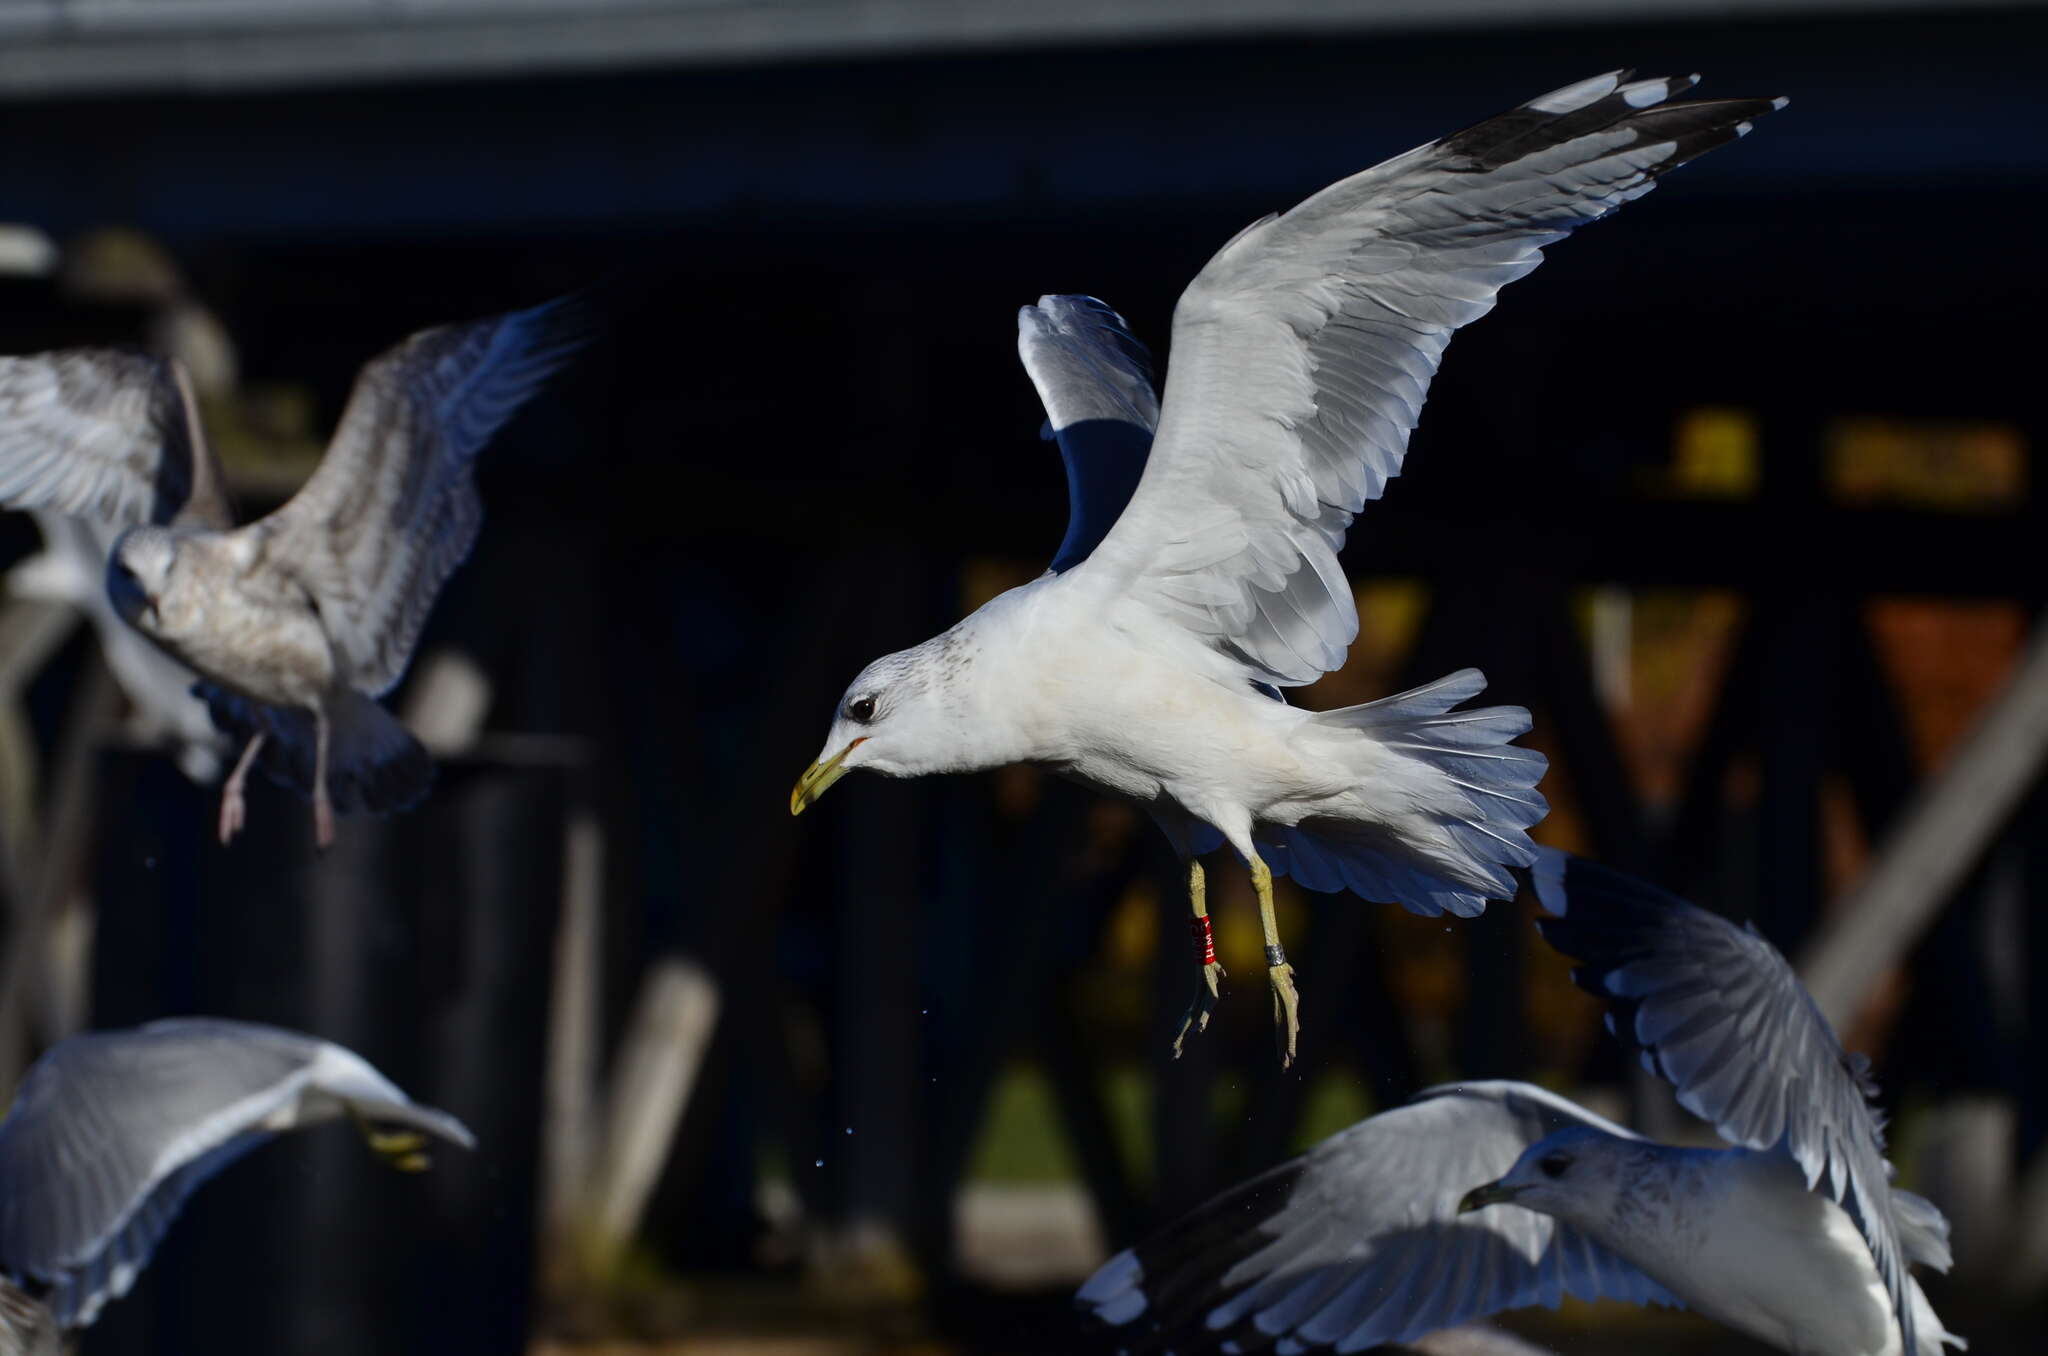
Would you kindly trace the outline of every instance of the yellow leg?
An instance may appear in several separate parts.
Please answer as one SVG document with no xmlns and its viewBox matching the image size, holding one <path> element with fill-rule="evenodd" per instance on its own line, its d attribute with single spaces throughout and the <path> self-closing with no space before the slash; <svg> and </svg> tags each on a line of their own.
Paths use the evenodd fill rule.
<svg viewBox="0 0 2048 1356">
<path fill-rule="evenodd" d="M 413 1131 L 378 1131 L 352 1106 L 348 1112 L 369 1149 L 395 1170 L 410 1172 L 425 1171 L 431 1162 L 424 1149 L 427 1142 L 424 1135 Z"/>
<path fill-rule="evenodd" d="M 1206 903 L 1205 872 L 1200 862 L 1189 862 L 1188 887 L 1202 983 L 1196 992 L 1173 1043 L 1174 1058 L 1180 1058 L 1184 1040 L 1191 1029 L 1198 1033 L 1204 1031 L 1220 998 L 1220 983 L 1226 973 L 1215 957 Z"/>
<path fill-rule="evenodd" d="M 1276 1036 L 1283 1068 L 1290 1067 L 1295 1057 L 1299 1029 L 1298 1012 L 1298 996 L 1293 979 L 1293 968 L 1287 962 L 1281 945 L 1275 912 L 1271 871 L 1258 856 L 1252 855 L 1250 865 L 1259 906 L 1270 985 L 1273 993 Z"/>
</svg>

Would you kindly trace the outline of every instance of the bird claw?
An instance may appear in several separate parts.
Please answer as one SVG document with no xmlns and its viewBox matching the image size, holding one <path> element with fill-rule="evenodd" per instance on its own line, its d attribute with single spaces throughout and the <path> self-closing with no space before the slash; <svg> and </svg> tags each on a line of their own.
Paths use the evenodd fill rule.
<svg viewBox="0 0 2048 1356">
<path fill-rule="evenodd" d="M 427 1143 L 426 1137 L 418 1132 L 408 1131 L 379 1132 L 364 1124 L 362 1128 L 363 1137 L 370 1150 L 396 1171 L 417 1172 L 426 1170 L 430 1163 L 428 1155 L 423 1151 Z"/>
<path fill-rule="evenodd" d="M 1202 966 L 1203 986 L 1197 990 L 1173 1042 L 1173 1055 L 1176 1060 L 1182 1056 L 1184 1039 L 1192 1030 L 1198 1034 L 1205 1031 L 1220 999 L 1220 984 L 1226 973 L 1220 963 L 1211 961 Z"/>
<path fill-rule="evenodd" d="M 1269 983 L 1273 992 L 1275 1032 L 1282 1069 L 1290 1068 L 1295 1059 L 1299 1029 L 1298 1010 L 1298 995 L 1293 979 L 1293 967 L 1285 962 L 1269 967 Z"/>
<path fill-rule="evenodd" d="M 218 836 L 221 846 L 227 846 L 238 832 L 244 827 L 246 820 L 246 804 L 241 785 L 232 782 L 223 790 L 218 817 Z"/>
</svg>

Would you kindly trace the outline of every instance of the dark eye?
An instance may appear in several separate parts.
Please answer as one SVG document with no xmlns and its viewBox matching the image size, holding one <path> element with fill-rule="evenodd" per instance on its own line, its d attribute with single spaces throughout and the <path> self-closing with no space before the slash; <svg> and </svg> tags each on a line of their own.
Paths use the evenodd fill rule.
<svg viewBox="0 0 2048 1356">
<path fill-rule="evenodd" d="M 1560 1177 L 1570 1165 L 1571 1159 L 1568 1155 L 1561 1153 L 1552 1153 L 1541 1159 L 1538 1165 L 1540 1169 L 1547 1177 L 1554 1178 Z"/>
<path fill-rule="evenodd" d="M 846 714 L 852 720 L 862 723 L 870 722 L 875 715 L 876 701 L 872 696 L 864 696 L 854 700 L 847 705 Z"/>
</svg>

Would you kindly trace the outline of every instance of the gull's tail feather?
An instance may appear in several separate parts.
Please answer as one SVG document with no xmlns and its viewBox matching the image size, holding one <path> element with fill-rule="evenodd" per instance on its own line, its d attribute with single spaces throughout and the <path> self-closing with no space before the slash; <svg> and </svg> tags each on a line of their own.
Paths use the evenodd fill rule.
<svg viewBox="0 0 2048 1356">
<path fill-rule="evenodd" d="M 387 814 L 411 809 L 425 797 L 434 780 L 434 765 L 427 751 L 393 715 L 368 696 L 348 690 L 328 710 L 331 724 L 328 775 L 328 792 L 336 812 Z M 194 693 L 207 703 L 216 727 L 234 737 L 238 747 L 259 731 L 268 736 L 257 763 L 271 780 L 311 797 L 316 749 L 314 720 L 309 712 L 256 702 L 211 683 L 202 682 L 194 686 Z"/>
<path fill-rule="evenodd" d="M 1952 1265 L 1949 1223 L 1939 1207 L 1924 1197 L 1894 1186 L 1892 1190 L 1893 1219 L 1904 1251 L 1909 1260 L 1927 1265 L 1937 1271 L 1946 1273 Z"/>
<path fill-rule="evenodd" d="M 1944 1347 L 1951 1347 L 1964 1351 L 1970 1346 L 1966 1339 L 1946 1329 L 1916 1279 L 1908 1277 L 1909 1301 L 1913 1309 L 1917 1351 L 1913 1356 L 1945 1356 Z"/>
<path fill-rule="evenodd" d="M 1284 870 L 1305 888 L 1328 892 L 1348 890 L 1368 899 L 1397 903 L 1417 914 L 1476 916 L 1489 898 L 1512 898 L 1516 888 L 1508 867 L 1528 867 L 1537 855 L 1526 831 L 1547 813 L 1547 802 L 1536 788 L 1548 765 L 1543 754 L 1510 743 L 1530 728 L 1530 714 L 1520 707 L 1452 709 L 1483 691 L 1486 682 L 1478 669 L 1464 669 L 1430 684 L 1370 703 L 1317 714 L 1311 722 L 1333 738 L 1337 757 L 1348 757 L 1358 769 L 1362 797 L 1375 806 L 1374 817 L 1316 817 L 1291 827 L 1262 829 L 1258 846 L 1276 875 Z"/>
</svg>

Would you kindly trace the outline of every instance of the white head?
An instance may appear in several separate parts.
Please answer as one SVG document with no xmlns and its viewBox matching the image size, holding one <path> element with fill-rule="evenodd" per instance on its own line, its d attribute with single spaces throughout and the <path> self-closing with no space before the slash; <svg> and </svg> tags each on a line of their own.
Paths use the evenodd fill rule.
<svg viewBox="0 0 2048 1356">
<path fill-rule="evenodd" d="M 107 594 L 119 616 L 145 634 L 156 635 L 162 630 L 159 604 L 177 557 L 177 537 L 170 529 L 154 526 L 137 526 L 121 534 L 109 555 L 106 577 Z"/>
<path fill-rule="evenodd" d="M 1527 1148 L 1507 1173 L 1494 1182 L 1475 1187 L 1464 1196 L 1458 1208 L 1460 1214 L 1508 1201 L 1583 1226 L 1594 1226 L 1613 1217 L 1616 1200 L 1639 1175 L 1646 1158 L 1659 1147 L 1644 1141 L 1621 1138 L 1588 1125 L 1562 1129 Z"/>
<path fill-rule="evenodd" d="M 821 756 L 803 773 L 791 796 L 791 813 L 799 814 L 850 770 L 868 769 L 894 778 L 977 770 L 1011 761 L 995 753 L 974 708 L 970 685 L 958 680 L 972 669 L 977 648 L 964 630 L 958 627 L 915 647 L 882 657 L 868 665 L 843 693 Z"/>
</svg>

